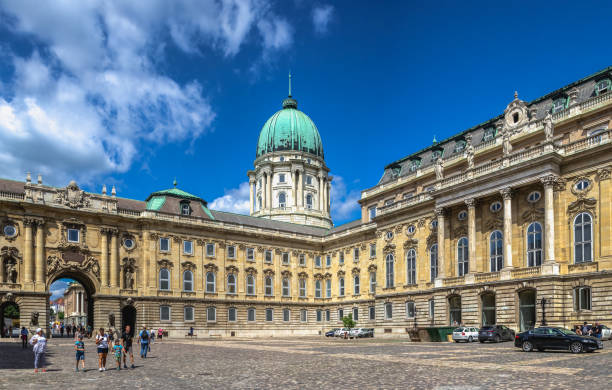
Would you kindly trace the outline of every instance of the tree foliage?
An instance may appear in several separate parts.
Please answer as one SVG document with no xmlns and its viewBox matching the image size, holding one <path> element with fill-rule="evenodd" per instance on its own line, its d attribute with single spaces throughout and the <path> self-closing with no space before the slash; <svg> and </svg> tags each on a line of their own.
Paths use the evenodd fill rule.
<svg viewBox="0 0 612 390">
<path fill-rule="evenodd" d="M 356 326 L 356 322 L 353 320 L 352 315 L 350 312 L 348 315 L 342 318 L 343 323 L 345 328 L 351 329 L 355 327 Z"/>
<path fill-rule="evenodd" d="M 58 318 L 59 320 L 63 320 L 64 318 L 64 312 L 58 312 Z"/>
<path fill-rule="evenodd" d="M 20 318 L 19 308 L 15 305 L 9 304 L 5 307 L 3 314 L 5 318 L 18 319 Z"/>
</svg>

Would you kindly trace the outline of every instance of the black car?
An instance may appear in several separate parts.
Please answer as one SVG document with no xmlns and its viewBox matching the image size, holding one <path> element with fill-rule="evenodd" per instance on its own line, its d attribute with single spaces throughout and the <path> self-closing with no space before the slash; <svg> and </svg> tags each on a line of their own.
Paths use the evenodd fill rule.
<svg viewBox="0 0 612 390">
<path fill-rule="evenodd" d="M 338 329 L 339 328 L 335 328 L 325 333 L 325 336 L 328 337 L 334 337 L 335 333 Z"/>
<path fill-rule="evenodd" d="M 502 325 L 487 325 L 480 328 L 478 336 L 479 343 L 483 343 L 486 341 L 491 341 L 495 342 L 508 341 L 515 339 L 515 334 L 514 330 Z"/>
<path fill-rule="evenodd" d="M 515 346 L 521 348 L 524 352 L 529 352 L 535 349 L 542 351 L 546 349 L 568 350 L 574 353 L 579 353 L 584 351 L 591 352 L 598 349 L 603 349 L 603 342 L 595 337 L 578 335 L 574 332 L 568 329 L 551 327 L 541 327 L 517 334 L 515 340 Z"/>
</svg>

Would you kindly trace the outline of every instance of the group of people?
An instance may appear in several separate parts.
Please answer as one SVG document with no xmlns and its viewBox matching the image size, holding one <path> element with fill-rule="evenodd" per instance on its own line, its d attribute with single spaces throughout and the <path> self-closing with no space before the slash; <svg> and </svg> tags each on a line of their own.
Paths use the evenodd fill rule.
<svg viewBox="0 0 612 390">
<path fill-rule="evenodd" d="M 66 332 L 67 337 L 71 337 L 71 333 L 76 338 L 78 334 L 81 334 L 88 338 L 92 338 L 92 328 L 89 324 L 86 328 L 82 325 L 73 325 L 69 324 L 65 325 L 63 323 L 56 325 L 56 329 L 60 334 L 62 338 Z"/>
<path fill-rule="evenodd" d="M 602 325 L 601 325 L 597 322 L 596 321 L 594 325 L 588 325 L 586 321 L 585 321 L 582 326 L 578 325 L 575 326 L 574 332 L 579 335 L 592 336 L 598 338 L 602 338 Z"/>
<path fill-rule="evenodd" d="M 98 367 L 99 371 L 106 371 L 106 365 L 109 352 L 116 363 L 115 370 L 121 370 L 121 363 L 123 363 L 123 368 L 127 369 L 128 356 L 131 369 L 135 368 L 133 350 L 133 345 L 136 341 L 140 346 L 140 358 L 145 359 L 156 337 L 161 341 L 163 334 L 163 329 L 154 330 L 148 331 L 145 325 L 135 338 L 135 337 L 130 325 L 126 325 L 124 331 L 119 334 L 110 330 L 106 331 L 104 328 L 100 328 L 95 337 L 96 346 L 98 357 Z M 34 353 L 34 372 L 46 372 L 45 365 L 45 356 L 47 344 L 47 340 L 42 329 L 39 327 L 29 341 Z M 72 328 L 75 339 L 74 347 L 76 358 L 76 364 L 75 371 L 79 372 L 79 364 L 83 372 L 85 372 L 85 348 L 84 337 L 87 337 L 90 333 L 88 329 L 81 327 Z M 28 330 L 24 327 L 21 328 L 22 348 L 27 348 L 27 344 Z"/>
</svg>

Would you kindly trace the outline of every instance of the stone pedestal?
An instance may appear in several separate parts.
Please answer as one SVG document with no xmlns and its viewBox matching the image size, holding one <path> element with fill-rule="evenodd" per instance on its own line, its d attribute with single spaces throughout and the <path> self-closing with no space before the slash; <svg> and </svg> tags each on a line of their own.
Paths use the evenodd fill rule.
<svg viewBox="0 0 612 390">
<path fill-rule="evenodd" d="M 550 263 L 546 263 L 541 266 L 541 274 L 544 275 L 559 275 L 559 272 L 560 268 L 558 263 L 554 262 L 548 262 Z"/>
</svg>

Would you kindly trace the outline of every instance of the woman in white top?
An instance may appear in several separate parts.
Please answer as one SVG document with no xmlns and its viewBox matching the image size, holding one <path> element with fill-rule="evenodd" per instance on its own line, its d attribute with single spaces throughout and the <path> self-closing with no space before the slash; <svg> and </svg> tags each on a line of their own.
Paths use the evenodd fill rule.
<svg viewBox="0 0 612 390">
<path fill-rule="evenodd" d="M 34 358 L 34 365 L 35 367 L 34 372 L 37 373 L 39 368 L 42 369 L 42 373 L 47 371 L 44 367 L 44 362 L 47 342 L 41 328 L 38 328 L 35 333 L 30 340 L 30 344 L 33 346 Z"/>
<path fill-rule="evenodd" d="M 105 371 L 106 359 L 108 352 L 108 348 L 109 336 L 105 332 L 103 328 L 100 328 L 98 333 L 96 337 L 97 350 L 99 358 L 99 371 Z"/>
</svg>

